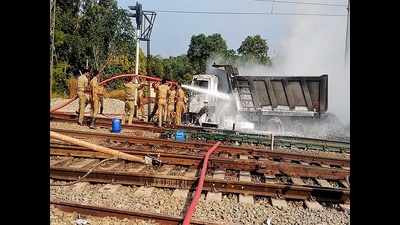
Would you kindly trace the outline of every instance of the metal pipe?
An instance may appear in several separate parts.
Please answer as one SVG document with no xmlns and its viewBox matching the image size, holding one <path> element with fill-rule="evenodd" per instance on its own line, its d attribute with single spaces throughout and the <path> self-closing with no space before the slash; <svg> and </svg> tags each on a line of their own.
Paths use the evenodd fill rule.
<svg viewBox="0 0 400 225">
<path fill-rule="evenodd" d="M 102 146 L 94 144 L 74 138 L 52 131 L 50 131 L 50 137 L 56 139 L 60 140 L 77 145 L 91 149 L 95 151 L 96 151 L 115 156 L 121 159 L 130 160 L 128 161 L 138 162 L 142 163 L 147 164 L 145 160 L 145 159 L 112 149 Z"/>
<path fill-rule="evenodd" d="M 149 75 L 151 74 L 150 59 L 150 40 L 148 40 L 147 43 L 147 75 Z M 148 110 L 147 108 L 148 114 L 147 112 L 148 116 L 147 118 L 148 122 L 150 122 L 151 108 L 151 104 L 150 102 L 146 105 L 148 105 Z M 148 88 L 148 98 L 150 99 L 151 95 L 150 97 L 151 91 L 151 83 L 149 80 L 148 85 L 149 85 Z"/>
</svg>

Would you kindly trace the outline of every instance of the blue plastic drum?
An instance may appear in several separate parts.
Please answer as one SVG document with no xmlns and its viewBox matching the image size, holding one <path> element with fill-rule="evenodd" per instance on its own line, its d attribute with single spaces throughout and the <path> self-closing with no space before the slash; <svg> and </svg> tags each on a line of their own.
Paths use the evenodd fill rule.
<svg viewBox="0 0 400 225">
<path fill-rule="evenodd" d="M 117 118 L 113 118 L 112 121 L 112 128 L 111 132 L 114 133 L 120 133 L 121 129 L 121 119 Z"/>
<path fill-rule="evenodd" d="M 185 132 L 182 130 L 178 130 L 175 135 L 175 139 L 178 141 L 183 141 L 184 143 L 185 139 Z"/>
</svg>

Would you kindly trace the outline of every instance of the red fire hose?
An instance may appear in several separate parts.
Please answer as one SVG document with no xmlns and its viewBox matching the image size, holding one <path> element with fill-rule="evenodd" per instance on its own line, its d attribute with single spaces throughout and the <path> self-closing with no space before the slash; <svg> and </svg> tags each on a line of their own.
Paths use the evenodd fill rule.
<svg viewBox="0 0 400 225">
<path fill-rule="evenodd" d="M 147 76 L 143 75 L 131 74 L 119 74 L 121 75 L 116 75 L 105 80 L 99 83 L 99 85 L 103 85 L 115 79 L 126 77 L 133 77 L 137 76 L 142 77 L 147 79 L 145 80 L 155 81 L 159 81 L 162 79 L 155 77 Z M 79 97 L 76 95 L 68 101 L 64 103 L 57 106 L 50 110 L 50 113 L 54 112 L 66 106 L 71 103 L 76 99 Z M 172 81 L 166 81 L 169 83 L 176 84 L 176 82 Z"/>
<path fill-rule="evenodd" d="M 221 143 L 222 142 L 218 142 L 212 146 L 207 152 L 204 158 L 203 165 L 201 172 L 200 179 L 199 177 L 199 182 L 196 188 L 195 194 L 190 206 L 189 207 L 184 218 L 183 225 L 189 225 L 194 210 L 199 200 L 203 186 L 204 181 L 207 170 L 209 156 L 214 152 Z"/>
</svg>

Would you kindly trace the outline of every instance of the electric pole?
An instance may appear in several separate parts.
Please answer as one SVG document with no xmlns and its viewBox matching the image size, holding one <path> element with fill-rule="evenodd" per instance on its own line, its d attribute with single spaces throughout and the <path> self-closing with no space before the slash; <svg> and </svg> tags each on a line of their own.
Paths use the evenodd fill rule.
<svg viewBox="0 0 400 225">
<path fill-rule="evenodd" d="M 139 74 L 139 70 L 138 72 L 139 66 L 139 49 L 140 45 L 141 29 L 143 18 L 143 14 L 142 5 L 137 2 L 135 6 L 128 6 L 129 9 L 135 11 L 135 13 L 128 13 L 128 16 L 131 17 L 135 17 L 136 21 L 136 55 L 135 74 Z"/>
<path fill-rule="evenodd" d="M 128 9 L 136 11 L 133 13 L 127 12 L 128 17 L 134 17 L 136 20 L 136 57 L 135 74 L 139 74 L 139 53 L 140 41 L 147 41 L 147 58 L 146 62 L 147 66 L 147 75 L 150 75 L 150 38 L 152 30 L 156 15 L 157 14 L 153 11 L 142 10 L 142 5 L 137 2 L 135 6 L 128 6 Z M 151 104 L 148 102 L 148 121 L 150 121 L 151 108 Z M 149 84 L 148 89 L 148 97 L 150 100 L 151 87 L 151 83 L 152 82 L 148 81 Z"/>
</svg>

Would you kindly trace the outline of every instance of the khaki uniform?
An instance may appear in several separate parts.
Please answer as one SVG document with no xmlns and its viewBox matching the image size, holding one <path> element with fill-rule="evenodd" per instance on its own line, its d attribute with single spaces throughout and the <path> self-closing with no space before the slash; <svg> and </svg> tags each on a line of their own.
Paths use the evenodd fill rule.
<svg viewBox="0 0 400 225">
<path fill-rule="evenodd" d="M 104 100 L 104 95 L 105 93 L 104 86 L 99 85 L 98 87 L 98 91 L 97 93 L 99 98 L 100 110 L 100 114 L 103 114 Z"/>
<path fill-rule="evenodd" d="M 137 105 L 137 98 L 138 94 L 137 89 L 138 91 L 139 84 L 133 83 L 134 82 L 129 82 L 125 84 L 125 115 L 124 115 L 122 120 L 122 124 L 125 124 L 126 118 L 128 121 L 128 125 L 132 124 L 132 121 L 136 111 Z"/>
<path fill-rule="evenodd" d="M 158 115 L 159 119 L 158 123 L 160 128 L 162 125 L 163 121 L 165 121 L 167 117 L 167 96 L 169 88 L 169 86 L 165 84 L 161 84 L 163 85 L 159 85 L 157 89 L 158 89 Z"/>
<path fill-rule="evenodd" d="M 89 95 L 85 94 L 85 90 L 87 89 L 88 85 L 88 78 L 85 76 L 87 75 L 81 75 L 78 77 L 77 86 L 77 92 L 79 99 L 79 116 L 78 123 L 82 124 L 83 122 L 84 117 L 85 109 L 88 103 L 89 99 Z"/>
<path fill-rule="evenodd" d="M 167 111 L 167 122 L 171 124 L 172 123 L 174 123 L 175 105 L 175 103 L 176 91 L 173 89 L 168 91 L 168 99 L 167 104 L 168 102 Z"/>
<path fill-rule="evenodd" d="M 182 115 L 185 110 L 186 104 L 188 99 L 187 98 L 185 94 L 185 93 L 182 88 L 179 88 L 177 92 L 176 112 L 176 119 L 175 124 L 179 126 L 181 123 Z"/>
<path fill-rule="evenodd" d="M 98 83 L 98 79 L 95 75 L 95 77 L 91 79 L 90 83 L 91 95 L 91 102 L 90 100 L 92 111 L 92 119 L 95 119 L 98 113 L 99 109 L 99 87 L 100 87 Z"/>
<path fill-rule="evenodd" d="M 138 111 L 140 114 L 140 118 L 145 118 L 144 107 L 144 98 L 145 100 L 144 91 L 144 87 L 143 87 L 138 90 Z"/>
</svg>

